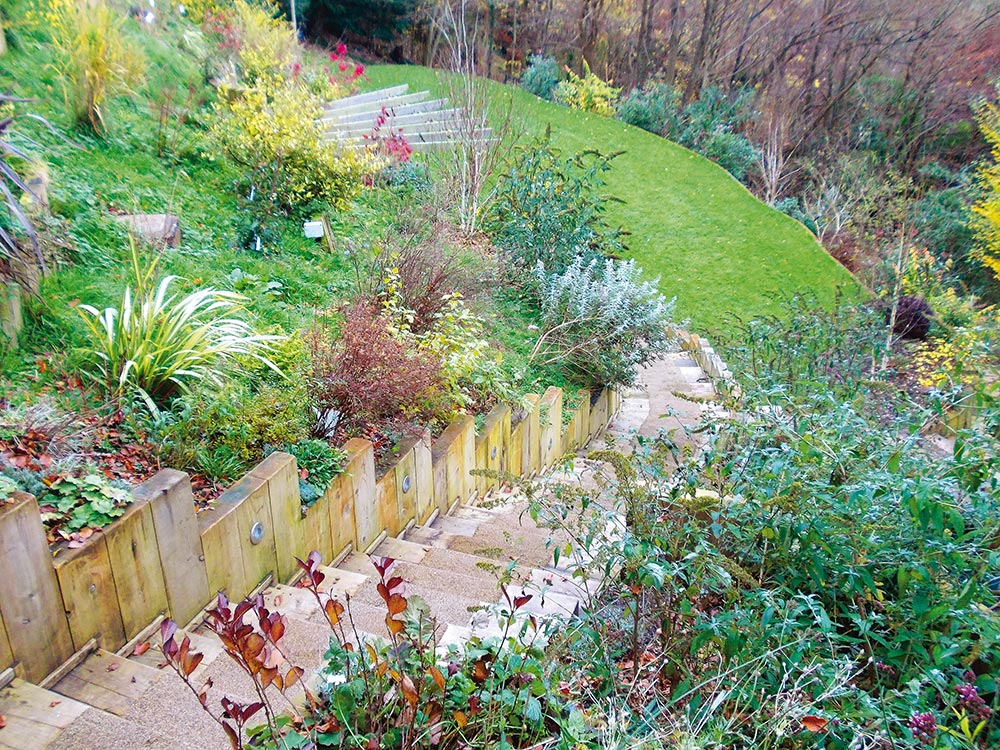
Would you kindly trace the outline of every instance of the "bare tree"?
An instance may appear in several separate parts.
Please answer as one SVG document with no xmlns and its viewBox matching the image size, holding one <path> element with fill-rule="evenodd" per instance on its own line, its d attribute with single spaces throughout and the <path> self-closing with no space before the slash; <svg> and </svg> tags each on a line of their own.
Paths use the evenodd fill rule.
<svg viewBox="0 0 1000 750">
<path fill-rule="evenodd" d="M 465 234 L 474 234 L 494 191 L 486 188 L 490 177 L 513 145 L 512 133 L 513 97 L 497 89 L 487 80 L 477 75 L 481 38 L 484 31 L 477 4 L 469 0 L 443 0 L 434 20 L 439 34 L 448 51 L 450 74 L 445 79 L 449 100 L 456 109 L 449 123 L 454 146 L 439 152 L 438 165 L 446 200 L 454 204 L 460 228 Z"/>
</svg>

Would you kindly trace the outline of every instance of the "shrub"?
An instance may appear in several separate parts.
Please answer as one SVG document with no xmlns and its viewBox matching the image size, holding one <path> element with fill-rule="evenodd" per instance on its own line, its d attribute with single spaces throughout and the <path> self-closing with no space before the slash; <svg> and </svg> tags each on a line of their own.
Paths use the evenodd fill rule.
<svg viewBox="0 0 1000 750">
<path fill-rule="evenodd" d="M 926 339 L 930 331 L 931 324 L 934 318 L 934 313 L 927 301 L 920 297 L 904 296 L 897 301 L 895 319 L 893 323 L 893 333 L 902 338 L 922 340 Z M 892 309 L 886 311 L 886 324 L 890 323 Z"/>
<path fill-rule="evenodd" d="M 176 622 L 165 620 L 160 630 L 166 664 L 175 671 L 230 740 L 234 750 L 247 747 L 344 749 L 375 746 L 392 750 L 526 747 L 559 732 L 559 747 L 580 747 L 596 733 L 587 726 L 583 713 L 560 696 L 542 645 L 555 628 L 521 611 L 534 595 L 511 596 L 500 586 L 508 605 L 498 609 L 499 636 L 472 640 L 462 645 L 438 645 L 434 615 L 418 596 L 408 596 L 390 558 L 371 557 L 377 572 L 375 584 L 385 612 L 385 637 L 357 634 L 350 596 L 343 603 L 325 590 L 320 554 L 314 551 L 298 564 L 305 574 L 303 586 L 315 598 L 318 616 L 330 626 L 331 640 L 318 689 L 302 681 L 305 670 L 287 658 L 285 615 L 269 610 L 261 596 L 232 605 L 222 592 L 207 614 L 206 626 L 220 637 L 227 654 L 254 683 L 253 703 L 222 695 L 220 712 L 192 675 L 204 656 L 191 648 L 190 637 L 180 635 Z M 300 690 L 305 694 L 304 711 L 294 719 L 280 713 Z M 250 729 L 251 720 L 264 722 Z"/>
<path fill-rule="evenodd" d="M 464 303 L 461 294 L 456 292 L 444 295 L 439 308 L 430 317 L 426 325 L 419 329 L 415 328 L 416 314 L 406 306 L 401 275 L 392 268 L 386 278 L 382 307 L 394 335 L 420 353 L 428 355 L 440 364 L 441 382 L 445 398 L 440 406 L 455 412 L 461 407 L 466 409 L 511 400 L 514 395 L 513 384 L 501 366 L 502 355 L 494 354 L 490 342 L 485 339 L 483 321 L 472 313 Z"/>
<path fill-rule="evenodd" d="M 544 141 L 521 150 L 499 183 L 496 197 L 485 226 L 500 250 L 505 273 L 514 278 L 541 263 L 550 271 L 559 272 L 580 255 L 586 259 L 619 253 L 623 249 L 621 230 L 610 227 L 605 218 L 608 203 L 618 199 L 598 193 L 604 183 L 601 175 L 610 169 L 615 154 L 605 155 L 590 150 L 565 159 Z"/>
<path fill-rule="evenodd" d="M 251 87 L 230 98 L 222 97 L 212 131 L 225 154 L 244 170 L 244 188 L 253 194 L 253 200 L 283 211 L 292 211 L 316 200 L 343 209 L 361 189 L 363 176 L 374 166 L 362 153 L 327 142 L 320 122 L 321 100 L 303 88 L 287 85 L 279 78 L 263 76 Z"/>
<path fill-rule="evenodd" d="M 716 162 L 738 180 L 742 181 L 750 169 L 758 163 L 759 151 L 745 135 L 724 130 L 719 130 L 706 135 L 697 145 L 697 150 L 704 156 Z"/>
<path fill-rule="evenodd" d="M 475 270 L 468 267 L 458 252 L 442 243 L 439 237 L 422 239 L 418 238 L 394 252 L 386 253 L 384 260 L 392 267 L 374 270 L 380 271 L 378 295 L 383 299 L 398 297 L 394 305 L 408 311 L 406 315 L 409 329 L 416 334 L 422 334 L 432 328 L 457 294 L 463 298 L 478 292 L 481 283 L 474 276 Z"/>
<path fill-rule="evenodd" d="M 143 56 L 140 49 L 124 36 L 123 27 L 126 17 L 103 0 L 46 0 L 46 4 L 38 13 L 36 22 L 46 30 L 51 39 L 52 68 L 61 85 L 66 105 L 75 123 L 88 126 L 98 135 L 106 132 L 103 105 L 109 97 L 128 92 L 141 80 L 144 69 Z"/>
<path fill-rule="evenodd" d="M 606 116 L 613 116 L 615 105 L 621 90 L 604 81 L 590 70 L 588 63 L 583 61 L 584 73 L 582 77 L 567 69 L 567 79 L 559 83 L 556 90 L 556 99 L 569 107 Z"/>
<path fill-rule="evenodd" d="M 972 208 L 973 216 L 972 226 L 977 241 L 972 254 L 993 273 L 994 281 L 1000 280 L 1000 106 L 996 103 L 984 100 L 977 105 L 977 120 L 983 135 L 990 147 L 990 157 L 979 166 L 976 177 L 980 188 L 978 199 Z"/>
<path fill-rule="evenodd" d="M 135 293 L 131 285 L 126 286 L 120 306 L 100 310 L 88 304 L 80 305 L 79 310 L 86 325 L 90 340 L 87 352 L 94 367 L 86 372 L 110 396 L 117 399 L 131 390 L 135 390 L 152 412 L 197 380 L 220 386 L 223 379 L 223 364 L 237 356 L 249 356 L 273 367 L 265 355 L 275 336 L 255 334 L 247 322 L 223 314 L 235 312 L 243 297 L 234 293 L 209 288 L 194 291 L 180 298 L 170 292 L 170 287 L 179 277 L 167 276 L 155 283 L 156 261 L 143 268 L 137 249 L 133 244 L 132 257 Z"/>
<path fill-rule="evenodd" d="M 549 101 L 555 100 L 558 86 L 563 77 L 561 69 L 553 57 L 535 54 L 529 57 L 529 63 L 520 80 L 520 85 L 523 89 L 536 96 Z"/>
<path fill-rule="evenodd" d="M 390 321 L 369 301 L 359 300 L 346 309 L 341 337 L 335 341 L 327 329 L 315 329 L 308 337 L 312 358 L 310 386 L 320 411 L 336 410 L 349 430 L 359 430 L 371 422 L 421 419 L 433 419 L 437 414 L 441 388 L 440 364 L 429 354 L 416 351 L 393 335 Z"/>
<path fill-rule="evenodd" d="M 749 139 L 739 131 L 754 117 L 753 103 L 754 91 L 747 88 L 728 93 L 715 86 L 703 89 L 700 98 L 685 107 L 682 113 L 679 130 L 672 135 L 679 143 L 715 161 L 741 181 L 746 173 L 758 161 L 758 151 Z"/>
<path fill-rule="evenodd" d="M 1000 740 L 996 715 L 1000 633 L 996 618 L 997 438 L 981 428 L 960 432 L 955 453 L 930 451 L 919 433 L 928 413 L 904 397 L 883 409 L 884 385 L 871 380 L 870 342 L 886 336 L 870 312 L 844 308 L 810 315 L 799 299 L 784 317 L 757 322 L 749 336 L 726 354 L 740 385 L 723 403 L 732 417 L 714 416 L 705 424 L 705 447 L 675 468 L 670 440 L 640 440 L 629 457 L 606 450 L 591 457 L 614 466 L 614 476 L 594 483 L 595 490 L 566 490 L 550 508 L 533 503 L 532 515 L 567 518 L 566 508 L 587 507 L 593 522 L 570 531 L 604 572 L 616 572 L 590 619 L 565 633 L 565 650 L 584 655 L 586 687 L 570 690 L 585 706 L 601 688 L 612 694 L 608 703 L 622 712 L 627 741 L 602 744 L 608 747 L 646 747 L 634 733 L 654 733 L 670 746 L 743 748 L 995 747 Z M 606 542 L 609 524 L 616 524 L 612 545 Z"/>
<path fill-rule="evenodd" d="M 656 83 L 642 88 L 633 88 L 629 94 L 617 104 L 617 118 L 626 123 L 660 135 L 676 130 L 676 121 L 680 106 L 680 94 L 675 88 L 663 83 Z"/>
<path fill-rule="evenodd" d="M 643 282 L 635 262 L 576 258 L 565 271 L 550 273 L 540 263 L 536 269 L 542 330 L 531 356 L 545 364 L 558 364 L 566 369 L 577 381 L 586 386 L 633 383 L 637 375 L 637 368 L 671 348 L 670 319 L 673 302 L 668 303 L 657 290 L 657 281 Z"/>
</svg>

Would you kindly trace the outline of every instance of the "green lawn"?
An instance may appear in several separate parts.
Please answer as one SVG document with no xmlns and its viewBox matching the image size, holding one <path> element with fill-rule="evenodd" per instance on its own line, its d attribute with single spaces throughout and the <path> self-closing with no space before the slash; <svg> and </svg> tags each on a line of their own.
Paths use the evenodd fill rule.
<svg viewBox="0 0 1000 750">
<path fill-rule="evenodd" d="M 809 292 L 821 302 L 832 302 L 838 286 L 855 295 L 859 287 L 850 274 L 827 254 L 804 226 L 757 200 L 722 168 L 682 147 L 647 132 L 612 119 L 554 105 L 524 92 L 496 85 L 498 91 L 514 91 L 515 116 L 523 125 L 526 138 L 543 134 L 546 126 L 551 124 L 553 144 L 569 153 L 593 147 L 605 152 L 622 151 L 608 180 L 609 191 L 626 202 L 609 208 L 610 219 L 632 233 L 626 240 L 631 253 L 651 276 L 660 276 L 663 294 L 677 297 L 677 318 L 690 320 L 691 330 L 715 335 L 731 327 L 734 315 L 746 318 L 779 311 L 778 298 L 786 293 Z M 371 89 L 406 82 L 413 90 L 438 88 L 438 73 L 426 68 L 410 66 L 378 66 L 367 69 Z"/>
</svg>

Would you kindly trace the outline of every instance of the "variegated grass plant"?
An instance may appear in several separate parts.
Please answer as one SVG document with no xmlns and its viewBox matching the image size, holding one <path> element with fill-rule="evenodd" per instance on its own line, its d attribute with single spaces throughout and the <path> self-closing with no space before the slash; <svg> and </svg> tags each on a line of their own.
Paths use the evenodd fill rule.
<svg viewBox="0 0 1000 750">
<path fill-rule="evenodd" d="M 266 355 L 280 336 L 257 334 L 249 323 L 234 316 L 246 298 L 237 293 L 213 288 L 198 289 L 184 296 L 171 293 L 171 286 L 180 278 L 171 274 L 155 282 L 156 260 L 144 267 L 137 248 L 132 244 L 132 259 L 135 284 L 125 287 L 120 307 L 107 307 L 101 310 L 91 305 L 80 305 L 79 309 L 90 333 L 91 345 L 88 350 L 93 364 L 88 375 L 114 399 L 135 391 L 153 414 L 179 392 L 187 391 L 190 381 L 204 381 L 218 386 L 223 382 L 225 365 L 235 357 L 253 357 L 279 373 L 279 369 Z"/>
</svg>

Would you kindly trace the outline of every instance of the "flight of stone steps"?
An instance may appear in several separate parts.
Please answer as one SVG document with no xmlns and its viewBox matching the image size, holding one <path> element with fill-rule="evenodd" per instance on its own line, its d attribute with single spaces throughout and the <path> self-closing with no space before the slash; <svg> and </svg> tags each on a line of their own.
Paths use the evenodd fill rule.
<svg viewBox="0 0 1000 750">
<path fill-rule="evenodd" d="M 411 529 L 404 538 L 388 538 L 371 551 L 374 556 L 396 559 L 394 574 L 404 577 L 407 597 L 420 596 L 428 605 L 435 620 L 438 647 L 501 634 L 503 625 L 497 614 L 504 601 L 498 589 L 498 574 L 514 562 L 508 596 L 533 595 L 518 615 L 544 620 L 567 619 L 584 607 L 598 590 L 600 578 L 574 575 L 584 561 L 571 555 L 553 566 L 552 543 L 565 541 L 558 531 L 534 525 L 521 498 L 514 494 L 492 507 L 464 507 L 425 526 Z M 141 654 L 125 657 L 98 651 L 47 691 L 17 680 L 13 692 L 27 699 L 26 714 L 55 702 L 53 737 L 43 741 L 23 733 L 0 734 L 0 748 L 22 750 L 46 747 L 78 750 L 92 748 L 225 749 L 229 741 L 202 712 L 195 698 L 170 669 L 164 669 L 157 634 L 149 638 L 152 646 Z M 286 644 L 293 662 L 306 669 L 305 682 L 316 686 L 331 632 L 311 593 L 303 588 L 276 583 L 262 592 L 268 606 L 288 618 Z M 376 591 L 377 575 L 369 555 L 354 552 L 335 566 L 322 568 L 326 578 L 321 587 L 343 601 L 350 599 L 351 619 L 363 638 L 385 636 L 385 608 Z M 194 681 L 213 680 L 209 706 L 224 694 L 247 701 L 254 700 L 250 682 L 226 656 L 216 636 L 203 625 L 189 633 L 194 649 L 206 654 Z M 17 716 L 6 707 L 8 728 L 17 727 Z"/>
<path fill-rule="evenodd" d="M 411 528 L 399 538 L 386 538 L 370 554 L 396 560 L 395 574 L 404 577 L 407 597 L 421 596 L 436 619 L 436 636 L 439 647 L 499 634 L 505 597 L 499 593 L 498 575 L 507 572 L 507 596 L 532 595 L 519 614 L 550 622 L 565 620 L 589 605 L 602 583 L 602 565 L 578 548 L 566 555 L 567 529 L 532 520 L 524 495 L 515 488 L 504 488 L 421 527 Z M 0 730 L 0 750 L 95 750 L 99 749 L 226 750 L 230 744 L 218 726 L 202 711 L 195 696 L 164 663 L 155 626 L 146 638 L 115 655 L 98 649 L 82 663 L 40 687 L 0 673 L 0 712 L 7 725 Z M 634 434 L 653 434 L 659 429 L 694 423 L 691 415 L 704 407 L 689 399 L 708 395 L 698 367 L 683 355 L 672 355 L 642 373 L 646 386 L 624 394 L 622 409 L 607 431 L 618 448 L 627 448 Z M 319 682 L 331 633 L 310 591 L 277 582 L 262 591 L 268 606 L 289 620 L 284 642 L 292 661 L 306 670 L 306 683 Z M 376 591 L 377 576 L 369 554 L 354 553 L 324 569 L 323 589 L 350 603 L 355 628 L 361 633 L 385 638 L 385 608 Z M 255 699 L 250 681 L 226 655 L 217 637 L 202 624 L 188 631 L 193 649 L 205 654 L 195 676 L 197 683 L 212 679 L 208 705 L 216 705 L 223 695 L 247 702 Z M 604 466 L 581 455 L 570 466 L 559 468 L 537 481 L 542 491 L 558 497 L 559 486 L 596 488 Z M 577 517 L 580 523 L 596 523 L 606 544 L 614 544 L 622 530 L 622 519 L 611 511 L 603 516 Z M 561 551 L 557 565 L 552 552 L 557 546 Z"/>
<path fill-rule="evenodd" d="M 449 106 L 446 98 L 431 99 L 428 91 L 409 93 L 407 84 L 396 86 L 346 97 L 327 104 L 322 115 L 322 121 L 328 140 L 337 142 L 345 146 L 363 148 L 375 138 L 396 135 L 403 136 L 413 152 L 429 152 L 449 148 L 459 140 L 475 143 L 487 143 L 493 136 L 491 128 L 478 126 L 461 107 Z"/>
</svg>

